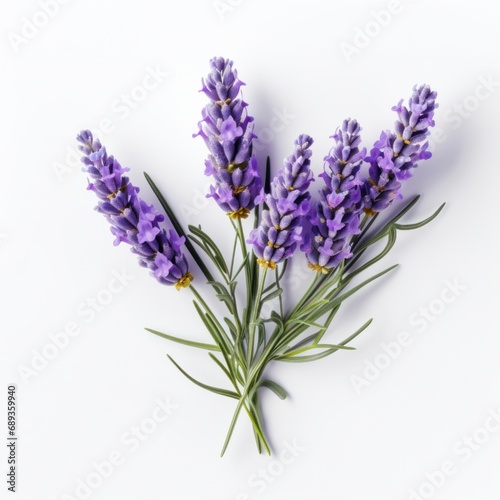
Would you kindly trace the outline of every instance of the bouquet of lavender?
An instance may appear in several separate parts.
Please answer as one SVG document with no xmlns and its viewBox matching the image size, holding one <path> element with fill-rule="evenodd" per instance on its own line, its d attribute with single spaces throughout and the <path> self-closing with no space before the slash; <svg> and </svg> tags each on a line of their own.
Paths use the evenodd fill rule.
<svg viewBox="0 0 500 500">
<path fill-rule="evenodd" d="M 241 411 L 247 414 L 252 425 L 258 450 L 270 453 L 271 449 L 264 427 L 259 395 L 261 388 L 270 390 L 283 400 L 287 395 L 285 389 L 265 375 L 268 364 L 276 362 L 307 362 L 326 357 L 340 350 L 354 349 L 348 344 L 370 324 L 370 320 L 341 342 L 333 343 L 323 340 L 343 302 L 362 288 L 392 270 L 394 265 L 353 285 L 353 280 L 385 256 L 395 244 L 398 231 L 420 228 L 436 217 L 444 205 L 425 220 L 407 225 L 400 222 L 418 201 L 418 195 L 387 221 L 378 218 L 388 206 L 402 198 L 400 189 L 420 160 L 430 159 L 426 139 L 432 126 L 437 94 L 426 85 L 415 87 L 407 105 L 401 101 L 393 109 L 397 114 L 394 130 L 383 132 L 369 154 L 361 147 L 360 126 L 355 119 L 345 119 L 332 136 L 333 146 L 325 158 L 319 189 L 310 191 L 314 176 L 311 165 L 313 139 L 304 133 L 298 137 L 290 154 L 273 178 L 268 157 L 264 182 L 253 149 L 253 121 L 241 96 L 242 83 L 231 61 L 218 57 L 210 60 L 210 71 L 201 88 L 208 99 L 198 126 L 209 153 L 205 163 L 205 174 L 212 178 L 209 195 L 226 214 L 235 234 L 229 261 L 225 258 L 216 242 L 199 226 L 182 227 L 167 201 L 147 173 L 146 178 L 170 222 L 168 232 L 162 225 L 166 217 L 139 197 L 139 189 L 131 183 L 124 169 L 87 130 L 77 135 L 91 189 L 99 198 L 97 209 L 110 222 L 115 244 L 128 243 L 140 262 L 161 284 L 172 285 L 178 290 L 187 288 L 194 296 L 194 307 L 210 337 L 210 342 L 203 343 L 146 328 L 152 333 L 171 341 L 208 351 L 208 356 L 228 379 L 228 387 L 217 387 L 197 380 L 168 355 L 170 361 L 192 382 L 206 390 L 235 400 L 235 409 L 222 450 L 224 454 Z M 304 252 L 311 274 L 310 286 L 292 308 L 285 308 L 283 280 L 290 260 L 296 252 Z M 226 316 L 217 315 L 207 304 L 202 294 L 213 292 L 227 310 Z M 367 257 L 367 249 L 385 240 L 381 249 Z M 252 231 L 242 224 L 253 213 Z M 271 314 L 264 314 L 263 306 L 272 303 Z M 242 281 L 244 285 L 243 293 L 236 292 Z"/>
</svg>

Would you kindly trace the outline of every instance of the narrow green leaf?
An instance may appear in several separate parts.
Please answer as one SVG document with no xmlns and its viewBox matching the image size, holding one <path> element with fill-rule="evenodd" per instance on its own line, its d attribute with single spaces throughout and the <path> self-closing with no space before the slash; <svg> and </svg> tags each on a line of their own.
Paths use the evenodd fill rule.
<svg viewBox="0 0 500 500">
<path fill-rule="evenodd" d="M 276 358 L 276 360 L 284 362 L 298 363 L 302 363 L 315 361 L 326 357 L 338 351 L 338 349 L 329 349 L 331 350 L 326 350 L 320 353 L 314 355 L 292 356 L 294 357 L 284 356 Z"/>
<path fill-rule="evenodd" d="M 280 296 L 283 292 L 283 289 L 281 288 L 277 288 L 279 289 L 275 290 L 262 298 L 261 301 L 261 303 L 263 303 L 267 301 L 269 301 Z"/>
<path fill-rule="evenodd" d="M 222 351 L 227 353 L 230 348 L 229 341 L 222 337 L 216 325 L 212 322 L 210 318 L 201 308 L 196 301 L 193 301 L 195 308 L 203 322 L 208 331 L 212 337 L 216 344 L 220 349 Z"/>
<path fill-rule="evenodd" d="M 387 234 L 388 238 L 386 245 L 381 252 L 364 264 L 358 268 L 350 272 L 342 278 L 342 283 L 345 284 L 349 282 L 357 275 L 361 273 L 383 258 L 393 247 L 396 241 L 397 235 L 396 228 L 392 227 Z"/>
<path fill-rule="evenodd" d="M 265 177 L 264 188 L 265 193 L 267 194 L 271 192 L 271 165 L 270 158 L 271 157 L 267 156 L 266 163 Z"/>
<path fill-rule="evenodd" d="M 345 339 L 341 342 L 338 344 L 342 345 L 346 345 L 359 335 L 372 323 L 373 319 L 374 318 L 371 318 L 350 336 Z"/>
<path fill-rule="evenodd" d="M 394 224 L 413 208 L 419 200 L 420 199 L 420 195 L 416 195 L 410 202 L 391 219 L 390 218 L 389 222 L 384 226 L 387 227 Z"/>
<path fill-rule="evenodd" d="M 257 342 L 255 348 L 255 352 L 258 352 L 260 347 L 265 344 L 266 334 L 265 329 L 262 319 L 257 325 Z"/>
<path fill-rule="evenodd" d="M 320 353 L 313 355 L 291 356 L 289 354 L 277 357 L 276 359 L 280 361 L 289 362 L 295 362 L 297 363 L 314 361 L 328 356 L 332 354 L 342 348 L 345 349 L 346 344 L 347 344 L 365 330 L 371 323 L 373 319 L 370 319 L 364 324 L 350 336 L 335 346 Z M 318 347 L 319 343 L 317 346 L 310 346 L 313 347 Z"/>
<path fill-rule="evenodd" d="M 286 399 L 288 395 L 285 389 L 281 386 L 275 382 L 268 379 L 264 379 L 266 380 L 262 380 L 259 384 L 259 387 L 264 387 L 269 389 L 277 395 L 281 400 L 285 400 Z"/>
<path fill-rule="evenodd" d="M 302 347 L 303 346 L 307 345 L 310 341 L 314 341 L 316 339 L 317 335 L 319 332 L 312 334 L 298 342 L 294 345 L 287 348 L 282 354 L 286 354 Z"/>
<path fill-rule="evenodd" d="M 284 355 L 274 358 L 280 361 L 289 362 L 293 362 L 297 363 L 314 361 L 328 356 L 338 351 L 341 345 L 345 350 L 345 345 L 355 338 L 367 328 L 371 324 L 372 320 L 371 318 L 355 332 L 350 336 L 343 341 L 338 344 L 339 347 L 328 349 L 320 353 L 313 355 L 294 356 L 290 357 L 289 354 Z"/>
<path fill-rule="evenodd" d="M 302 316 L 312 310 L 314 310 L 329 303 L 330 301 L 326 299 L 322 299 L 320 300 L 315 302 L 309 305 L 296 313 L 298 317 Z M 294 320 L 290 318 L 287 323 Z"/>
<path fill-rule="evenodd" d="M 283 277 L 288 266 L 289 260 L 288 258 L 287 261 L 286 259 L 282 265 L 282 268 L 278 275 L 277 280 L 278 284 Z"/>
<path fill-rule="evenodd" d="M 256 259 L 252 252 L 248 252 L 242 261 L 241 265 L 239 267 L 235 273 L 232 278 L 234 283 L 234 280 L 240 273 L 243 269 L 245 269 L 247 263 L 251 257 L 252 256 Z"/>
<path fill-rule="evenodd" d="M 323 330 L 318 331 L 314 340 L 313 344 L 316 345 L 319 343 L 326 332 L 341 306 L 341 304 L 338 304 L 337 306 L 332 309 L 327 318 L 324 324 Z"/>
<path fill-rule="evenodd" d="M 356 261 L 363 254 L 366 249 L 377 242 L 381 239 L 386 236 L 391 227 L 400 219 L 413 208 L 420 198 L 420 195 L 417 195 L 401 210 L 391 219 L 385 225 L 358 248 L 356 250 L 355 254 L 350 260 L 347 265 L 352 267 L 352 263 Z"/>
<path fill-rule="evenodd" d="M 217 262 L 219 266 L 223 269 L 223 273 L 227 275 L 229 271 L 227 265 L 223 256 L 219 248 L 215 242 L 202 230 L 200 226 L 197 227 L 192 225 L 188 226 L 189 231 L 202 240 L 213 253 L 213 257 Z"/>
<path fill-rule="evenodd" d="M 185 238 L 185 245 L 187 249 L 208 281 L 213 280 L 213 277 L 194 247 L 189 240 L 182 226 L 179 222 L 173 211 L 164 197 L 149 175 L 145 172 L 143 172 L 144 175 L 154 194 L 155 194 L 177 233 Z"/>
<path fill-rule="evenodd" d="M 229 311 L 234 315 L 236 311 L 236 304 L 235 304 L 232 296 L 224 284 L 216 281 L 210 281 L 209 284 L 215 289 L 216 293 L 216 297 L 221 301 L 225 303 Z"/>
<path fill-rule="evenodd" d="M 229 329 L 232 334 L 233 338 L 237 336 L 237 329 L 235 325 L 229 318 L 225 317 L 223 318 Z"/>
<path fill-rule="evenodd" d="M 296 350 L 287 352 L 288 353 L 283 354 L 283 357 L 293 357 L 304 352 L 311 351 L 309 350 L 324 349 L 329 350 L 334 349 L 355 350 L 355 348 L 339 344 L 317 344 L 314 345 L 303 347 Z"/>
<path fill-rule="evenodd" d="M 169 359 L 184 376 L 190 380 L 190 381 L 206 390 L 211 392 L 238 400 L 239 400 L 239 395 L 232 391 L 205 384 L 201 382 L 194 378 L 190 375 L 176 363 L 172 357 L 167 354 L 167 356 Z"/>
<path fill-rule="evenodd" d="M 443 203 L 431 216 L 419 222 L 411 224 L 394 224 L 394 227 L 399 230 L 411 230 L 419 228 L 424 226 L 433 220 L 437 217 L 444 207 L 446 203 Z"/>
<path fill-rule="evenodd" d="M 217 364 L 233 384 L 234 385 L 236 385 L 232 376 L 230 372 L 229 371 L 217 357 L 211 353 L 209 353 L 210 358 Z"/>
<path fill-rule="evenodd" d="M 323 326 L 317 323 L 305 321 L 298 318 L 296 319 L 294 319 L 290 320 L 290 324 L 301 324 L 310 327 L 318 328 L 321 330 L 325 329 L 324 328 Z"/>
<path fill-rule="evenodd" d="M 362 288 L 364 287 L 373 281 L 386 274 L 397 267 L 398 267 L 398 264 L 395 264 L 376 274 L 351 289 L 343 294 L 334 298 L 330 303 L 332 306 L 339 304 Z"/>
<path fill-rule="evenodd" d="M 194 347 L 211 351 L 220 351 L 219 347 L 215 345 L 192 341 L 185 339 L 169 335 L 149 328 L 145 328 L 145 330 L 158 336 L 174 342 Z"/>
<path fill-rule="evenodd" d="M 264 323 L 271 322 L 275 323 L 282 331 L 284 328 L 284 322 L 282 318 L 275 310 L 271 311 L 270 316 L 268 319 L 263 320 Z"/>
</svg>

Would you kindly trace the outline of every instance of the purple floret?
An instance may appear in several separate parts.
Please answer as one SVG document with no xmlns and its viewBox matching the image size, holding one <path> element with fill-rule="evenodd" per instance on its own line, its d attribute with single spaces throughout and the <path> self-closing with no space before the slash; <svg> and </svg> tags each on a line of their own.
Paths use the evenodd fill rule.
<svg viewBox="0 0 500 500">
<path fill-rule="evenodd" d="M 255 156 L 252 153 L 252 140 L 256 137 L 253 133 L 253 117 L 249 116 L 246 110 L 247 104 L 240 97 L 240 87 L 245 84 L 239 80 L 230 60 L 217 57 L 210 61 L 211 71 L 203 83 L 202 91 L 210 100 L 203 110 L 198 133 L 204 140 L 209 150 L 209 155 L 205 163 L 205 174 L 212 177 L 216 183 L 211 188 L 208 197 L 212 197 L 225 212 L 233 218 L 246 218 L 251 209 L 263 200 L 262 184 Z"/>
<path fill-rule="evenodd" d="M 364 183 L 362 189 L 366 213 L 372 215 L 383 210 L 396 198 L 401 198 L 401 182 L 413 176 L 411 170 L 417 167 L 417 161 L 431 158 L 431 154 L 427 149 L 429 144 L 425 140 L 429 133 L 429 128 L 434 126 L 433 114 L 437 107 L 436 100 L 437 93 L 431 90 L 427 84 L 414 89 L 413 93 L 409 100 L 408 108 L 403 105 L 403 99 L 393 109 L 398 115 L 394 132 L 386 131 L 381 134 L 380 138 L 375 144 L 367 160 L 370 164 L 369 171 L 369 178 Z"/>
<path fill-rule="evenodd" d="M 308 191 L 310 183 L 314 180 L 310 167 L 310 158 L 312 154 L 310 147 L 314 141 L 310 136 L 303 134 L 295 142 L 295 150 L 293 154 L 285 158 L 283 166 L 271 183 L 271 193 L 267 194 L 265 201 L 267 208 L 263 210 L 261 223 L 259 227 L 252 231 L 249 242 L 253 244 L 254 252 L 258 259 L 259 264 L 265 268 L 274 269 L 276 265 L 290 257 L 302 241 L 303 222 L 310 209 L 310 195 Z"/>
<path fill-rule="evenodd" d="M 123 175 L 129 169 L 123 168 L 113 156 L 108 156 L 105 149 L 98 140 L 94 139 L 90 131 L 84 130 L 76 138 L 80 142 L 79 149 L 83 154 L 82 161 L 90 178 L 88 189 L 94 192 L 99 199 L 96 210 L 104 215 L 111 225 L 111 231 L 115 238 L 114 245 L 124 242 L 132 246 L 131 251 L 139 256 L 139 265 L 150 269 L 152 275 L 162 284 L 173 285 L 178 289 L 188 286 L 194 277 L 189 273 L 187 260 L 180 249 L 186 238 L 177 235 L 173 229 L 168 234 L 158 226 L 164 219 L 163 215 L 159 214 L 153 206 L 148 205 L 138 197 L 139 188 L 132 185 L 127 177 Z"/>
<path fill-rule="evenodd" d="M 366 152 L 358 147 L 361 141 L 360 134 L 360 127 L 356 120 L 346 119 L 333 136 L 336 143 L 325 158 L 324 172 L 320 176 L 324 179 L 325 185 L 320 192 L 320 199 L 315 205 L 310 216 L 311 234 L 300 248 L 305 251 L 310 268 L 325 274 L 338 265 L 342 260 L 350 258 L 352 255 L 349 243 L 351 236 L 359 233 L 360 216 L 363 207 L 360 187 L 361 183 L 359 171 Z"/>
</svg>

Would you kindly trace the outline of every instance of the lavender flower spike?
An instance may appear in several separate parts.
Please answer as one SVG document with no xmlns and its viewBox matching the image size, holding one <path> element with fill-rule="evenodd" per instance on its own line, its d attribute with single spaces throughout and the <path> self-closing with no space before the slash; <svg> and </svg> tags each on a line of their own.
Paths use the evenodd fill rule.
<svg viewBox="0 0 500 500">
<path fill-rule="evenodd" d="M 311 269 L 326 274 L 343 260 L 352 256 L 349 240 L 352 235 L 359 233 L 360 216 L 363 207 L 361 195 L 359 171 L 366 152 L 365 148 L 360 151 L 358 147 L 361 141 L 360 134 L 361 129 L 356 120 L 346 119 L 333 136 L 336 142 L 334 146 L 326 157 L 324 171 L 321 175 L 326 184 L 320 192 L 320 199 L 315 206 L 310 218 L 312 229 L 312 234 L 301 248 L 305 253 Z"/>
<path fill-rule="evenodd" d="M 303 134 L 295 142 L 295 150 L 293 154 L 285 158 L 283 167 L 279 170 L 271 185 L 271 193 L 266 196 L 267 209 L 263 210 L 261 225 L 251 232 L 249 242 L 253 244 L 254 252 L 258 258 L 258 262 L 262 267 L 274 269 L 276 265 L 290 257 L 294 252 L 297 246 L 302 240 L 302 227 L 304 216 L 310 211 L 310 195 L 308 191 L 310 183 L 314 180 L 310 167 L 310 158 L 312 154 L 310 147 L 314 142 L 310 136 Z"/>
<path fill-rule="evenodd" d="M 417 167 L 417 161 L 429 159 L 432 154 L 427 150 L 428 142 L 422 143 L 429 134 L 429 128 L 434 126 L 433 116 L 437 105 L 435 101 L 438 94 L 427 85 L 423 85 L 417 88 L 415 85 L 408 107 L 403 106 L 403 99 L 393 109 L 398 115 L 394 132 L 382 132 L 380 139 L 375 144 L 367 161 L 370 163 L 369 173 L 370 177 L 363 183 L 363 196 L 365 207 L 365 212 L 371 215 L 384 209 L 396 198 L 401 198 L 400 190 L 401 182 L 412 176 L 411 170 Z"/>
<path fill-rule="evenodd" d="M 132 185 L 127 177 L 123 175 L 129 169 L 123 168 L 113 156 L 108 156 L 105 149 L 98 140 L 94 139 L 90 131 L 86 130 L 78 134 L 79 148 L 83 154 L 82 161 L 92 181 L 88 186 L 99 198 L 96 210 L 104 215 L 111 225 L 111 232 L 116 238 L 114 244 L 117 245 L 122 242 L 130 244 L 133 252 L 139 256 L 139 265 L 150 269 L 152 275 L 162 284 L 174 285 L 177 290 L 189 286 L 193 276 L 189 273 L 187 261 L 180 249 L 186 239 L 177 235 L 173 229 L 167 234 L 164 229 L 160 229 L 159 222 L 163 221 L 164 217 L 138 197 L 139 188 Z"/>
<path fill-rule="evenodd" d="M 209 156 L 205 163 L 205 174 L 213 177 L 215 184 L 210 187 L 210 195 L 231 218 L 246 218 L 251 209 L 263 199 L 262 183 L 258 169 L 256 157 L 252 153 L 252 139 L 257 137 L 253 134 L 253 117 L 249 116 L 246 110 L 247 104 L 240 98 L 240 87 L 245 84 L 239 80 L 230 60 L 217 57 L 210 61 L 211 71 L 203 83 L 202 91 L 211 100 L 202 111 L 203 118 L 199 123 L 199 135 L 204 139 L 209 151 Z"/>
</svg>

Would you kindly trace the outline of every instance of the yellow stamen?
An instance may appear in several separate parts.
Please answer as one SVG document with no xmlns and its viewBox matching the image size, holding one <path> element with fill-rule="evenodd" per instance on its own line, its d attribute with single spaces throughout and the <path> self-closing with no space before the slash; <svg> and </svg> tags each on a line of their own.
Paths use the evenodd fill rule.
<svg viewBox="0 0 500 500">
<path fill-rule="evenodd" d="M 111 200 L 115 198 L 118 194 L 120 192 L 125 192 L 126 190 L 126 188 L 124 187 L 122 187 L 117 190 L 118 191 L 113 192 L 108 195 L 107 194 L 107 198 Z"/>
<path fill-rule="evenodd" d="M 272 248 L 279 249 L 280 247 L 281 246 L 277 244 L 270 241 L 268 241 L 267 246 L 274 247 Z"/>
<path fill-rule="evenodd" d="M 182 288 L 187 288 L 190 284 L 193 279 L 194 279 L 192 274 L 190 273 L 186 273 L 183 277 L 174 284 L 175 288 L 179 291 Z"/>
<path fill-rule="evenodd" d="M 375 215 L 376 212 L 369 208 L 364 208 L 363 210 L 366 215 L 371 216 Z"/>
<path fill-rule="evenodd" d="M 229 173 L 231 173 L 237 168 L 239 168 L 243 170 L 248 166 L 248 162 L 244 162 L 242 163 L 232 163 L 228 165 L 227 169 Z"/>
<path fill-rule="evenodd" d="M 245 219 L 247 218 L 250 211 L 248 208 L 246 208 L 240 207 L 237 211 L 229 212 L 226 214 L 233 219 Z"/>
<path fill-rule="evenodd" d="M 244 186 L 238 186 L 233 188 L 233 194 L 236 195 L 241 193 L 247 188 Z"/>
<path fill-rule="evenodd" d="M 328 269 L 323 266 L 318 265 L 320 264 L 314 264 L 310 263 L 309 262 L 308 267 L 314 271 L 320 272 L 323 274 L 327 274 L 329 273 L 329 269 Z"/>
<path fill-rule="evenodd" d="M 408 145 L 412 142 L 411 141 L 407 139 L 403 141 L 404 143 L 404 144 Z M 397 135 L 397 137 L 399 140 L 403 140 L 403 137 L 401 135 Z"/>
<path fill-rule="evenodd" d="M 228 98 L 224 101 L 219 100 L 214 102 L 221 107 L 225 104 L 228 105 L 233 101 L 229 98 Z"/>
<path fill-rule="evenodd" d="M 384 191 L 385 189 L 385 188 L 380 186 L 376 184 L 372 178 L 370 178 L 368 179 L 371 184 L 375 187 L 376 187 L 379 192 Z"/>
<path fill-rule="evenodd" d="M 259 265 L 261 265 L 263 268 L 268 269 L 268 268 L 273 270 L 276 266 L 276 263 L 274 262 L 263 259 L 258 259 L 257 261 Z"/>
</svg>

